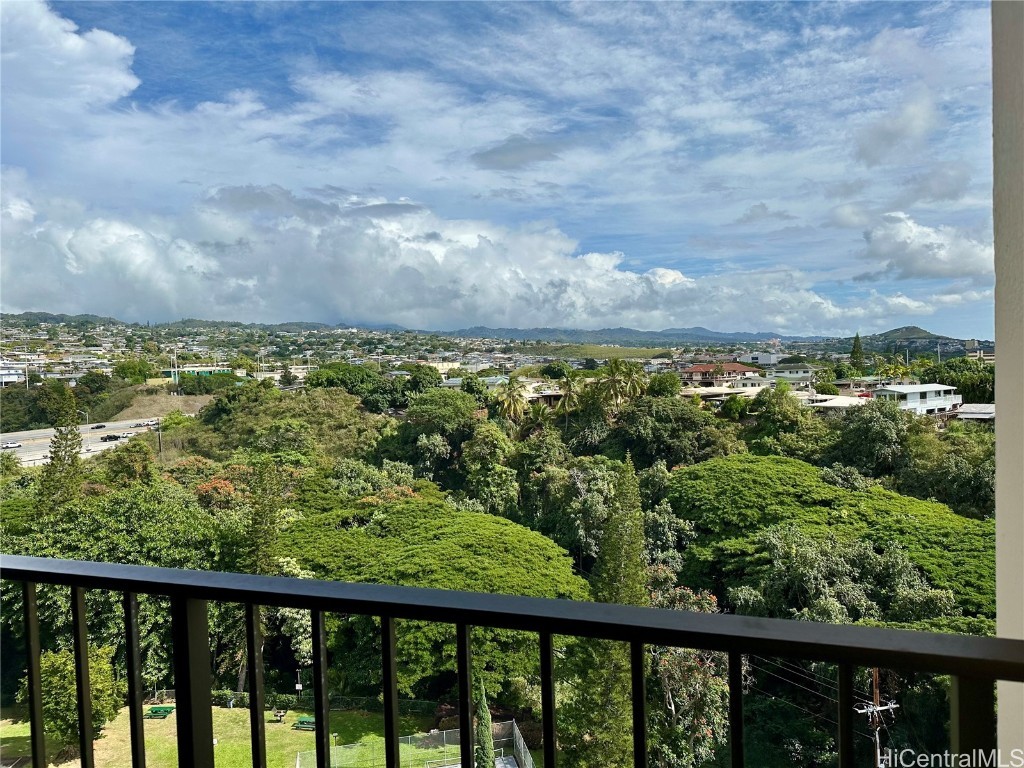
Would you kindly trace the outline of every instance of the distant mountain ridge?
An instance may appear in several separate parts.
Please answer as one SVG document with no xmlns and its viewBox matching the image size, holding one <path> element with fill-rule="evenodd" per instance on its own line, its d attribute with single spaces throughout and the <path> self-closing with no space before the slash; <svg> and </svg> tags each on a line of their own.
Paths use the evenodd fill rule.
<svg viewBox="0 0 1024 768">
<path fill-rule="evenodd" d="M 701 327 L 687 328 L 671 328 L 658 331 L 645 331 L 622 327 L 593 330 L 569 329 L 545 327 L 524 329 L 516 328 L 493 328 L 482 326 L 475 326 L 470 328 L 439 332 L 443 336 L 504 339 L 520 341 L 535 340 L 554 343 L 615 344 L 626 346 L 661 346 L 697 342 L 757 342 L 778 339 L 784 341 L 819 341 L 822 336 L 789 336 L 774 332 L 718 332 Z"/>
<path fill-rule="evenodd" d="M 770 331 L 754 332 L 725 332 L 711 330 L 701 326 L 686 328 L 669 328 L 658 331 L 647 331 L 621 327 L 592 330 L 548 327 L 522 328 L 497 328 L 478 326 L 447 331 L 419 329 L 415 330 L 391 323 L 362 323 L 342 320 L 333 325 L 319 322 L 294 321 L 279 323 L 248 323 L 237 321 L 219 321 L 188 318 L 175 321 L 150 324 L 156 328 L 195 329 L 205 327 L 236 327 L 281 332 L 295 332 L 345 328 L 355 328 L 374 331 L 413 332 L 426 335 L 433 334 L 449 337 L 481 338 L 552 343 L 663 347 L 687 344 L 728 343 L 750 344 L 778 339 L 783 342 L 823 343 L 830 347 L 852 344 L 853 337 L 797 336 Z M 926 350 L 941 342 L 959 342 L 963 340 L 930 332 L 917 326 L 904 326 L 880 333 L 863 335 L 862 340 L 867 351 L 882 351 L 893 346 Z M 0 322 L 21 325 L 45 323 L 64 323 L 75 326 L 91 324 L 117 324 L 143 328 L 143 323 L 128 323 L 114 318 L 88 314 L 70 314 L 41 312 L 25 312 L 20 314 L 0 313 Z M 979 340 L 985 345 L 991 341 Z"/>
</svg>

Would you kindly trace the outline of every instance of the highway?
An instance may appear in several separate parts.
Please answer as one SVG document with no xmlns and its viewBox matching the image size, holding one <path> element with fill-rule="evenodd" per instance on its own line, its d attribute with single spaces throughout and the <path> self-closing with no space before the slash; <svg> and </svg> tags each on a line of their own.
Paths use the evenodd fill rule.
<svg viewBox="0 0 1024 768">
<path fill-rule="evenodd" d="M 18 432 L 4 433 L 0 436 L 0 444 L 11 442 L 21 443 L 23 447 L 3 450 L 7 453 L 14 453 L 23 465 L 32 466 L 45 463 L 48 457 L 50 441 L 55 431 L 51 428 Z M 120 445 L 124 441 L 113 441 L 105 442 L 100 439 L 104 435 L 128 432 L 143 433 L 153 427 L 137 427 L 132 425 L 159 417 L 147 417 L 138 419 L 104 422 L 103 429 L 94 429 L 93 423 L 78 427 L 82 437 L 82 458 Z"/>
</svg>

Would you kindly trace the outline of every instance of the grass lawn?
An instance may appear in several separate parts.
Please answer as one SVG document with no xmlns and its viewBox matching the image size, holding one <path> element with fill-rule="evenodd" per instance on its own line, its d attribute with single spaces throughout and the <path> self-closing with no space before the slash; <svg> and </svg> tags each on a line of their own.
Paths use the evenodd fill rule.
<svg viewBox="0 0 1024 768">
<path fill-rule="evenodd" d="M 212 709 L 214 734 L 218 742 L 214 749 L 217 768 L 249 768 L 251 764 L 248 710 L 216 707 Z M 356 760 L 366 760 L 379 753 L 383 765 L 383 714 L 358 711 L 330 712 L 331 733 L 338 733 L 338 744 L 362 744 L 351 757 Z M 284 723 L 276 723 L 268 711 L 265 729 L 268 767 L 273 768 L 294 768 L 297 753 L 314 749 L 314 733 L 290 728 L 300 715 L 311 715 L 311 712 L 297 710 L 288 712 Z M 174 713 L 165 720 L 145 720 L 147 767 L 152 768 L 177 768 L 176 717 Z M 125 707 L 114 721 L 108 723 L 95 743 L 96 764 L 113 768 L 130 768 L 128 716 Z M 6 717 L 10 713 L 4 712 L 5 719 L 0 720 L 0 753 L 4 758 L 28 755 L 28 723 Z M 432 717 L 417 715 L 401 716 L 399 732 L 403 735 L 426 732 L 432 725 Z M 408 751 L 402 748 L 403 764 L 412 767 L 439 756 L 423 750 Z M 59 764 L 62 768 L 73 768 L 79 761 L 73 760 Z"/>
</svg>

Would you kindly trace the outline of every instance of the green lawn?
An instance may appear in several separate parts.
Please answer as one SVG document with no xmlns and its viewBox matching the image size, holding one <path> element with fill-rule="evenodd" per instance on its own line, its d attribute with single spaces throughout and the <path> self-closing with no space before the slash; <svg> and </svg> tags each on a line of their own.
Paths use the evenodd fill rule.
<svg viewBox="0 0 1024 768">
<path fill-rule="evenodd" d="M 251 764 L 248 709 L 213 708 L 216 764 L 220 768 L 249 768 Z M 330 712 L 331 733 L 338 733 L 338 744 L 361 744 L 352 757 L 357 760 L 369 760 L 376 754 L 383 756 L 383 714 L 358 711 Z M 294 768 L 297 753 L 314 749 L 314 733 L 294 730 L 290 727 L 299 716 L 313 713 L 295 710 L 288 713 L 284 723 L 276 723 L 268 712 L 265 728 L 268 764 L 271 768 Z M 128 768 L 130 764 L 128 717 L 126 707 L 116 719 L 105 727 L 95 745 L 96 764 L 116 768 Z M 176 716 L 172 715 L 165 720 L 145 720 L 147 767 L 152 768 L 176 768 Z M 4 712 L 5 719 L 0 720 L 0 754 L 5 758 L 28 755 L 28 723 L 7 716 L 11 713 Z M 431 727 L 432 717 L 417 715 L 401 716 L 400 731 L 402 735 L 426 732 Z M 411 768 L 442 755 L 436 751 L 402 749 L 403 764 Z M 61 768 L 72 768 L 78 760 L 60 763 Z"/>
</svg>

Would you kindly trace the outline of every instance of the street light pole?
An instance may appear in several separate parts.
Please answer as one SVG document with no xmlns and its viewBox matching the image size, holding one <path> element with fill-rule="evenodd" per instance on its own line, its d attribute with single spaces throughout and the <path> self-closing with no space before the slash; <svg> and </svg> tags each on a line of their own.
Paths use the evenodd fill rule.
<svg viewBox="0 0 1024 768">
<path fill-rule="evenodd" d="M 81 414 L 85 416 L 85 425 L 88 425 L 89 421 L 89 415 L 88 410 L 77 410 L 77 413 Z"/>
</svg>

